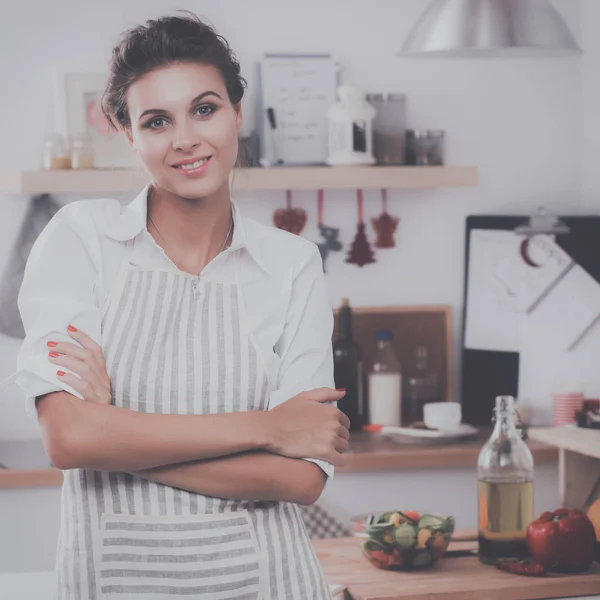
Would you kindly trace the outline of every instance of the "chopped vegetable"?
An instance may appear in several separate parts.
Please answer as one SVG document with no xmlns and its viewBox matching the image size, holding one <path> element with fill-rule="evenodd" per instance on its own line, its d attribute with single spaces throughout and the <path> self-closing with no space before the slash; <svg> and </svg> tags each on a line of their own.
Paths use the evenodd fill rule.
<svg viewBox="0 0 600 600">
<path fill-rule="evenodd" d="M 418 524 L 419 528 L 423 528 L 440 529 L 442 528 L 446 519 L 438 515 L 424 515 L 418 520 Z"/>
<path fill-rule="evenodd" d="M 432 531 L 428 529 L 419 529 L 417 537 L 417 548 L 425 548 L 428 540 L 432 537 Z"/>
<path fill-rule="evenodd" d="M 414 520 L 412 521 L 418 522 L 421 516 L 419 512 L 415 511 L 407 511 L 403 514 L 410 520 Z"/>
<path fill-rule="evenodd" d="M 501 570 L 511 573 L 521 575 L 538 577 L 545 576 L 547 572 L 546 568 L 542 563 L 536 562 L 504 560 L 503 560 L 496 563 L 496 567 Z"/>
<path fill-rule="evenodd" d="M 414 526 L 408 523 L 404 523 L 396 528 L 394 532 L 394 539 L 397 544 L 402 548 L 408 549 L 412 547 L 416 540 L 417 535 Z"/>
</svg>

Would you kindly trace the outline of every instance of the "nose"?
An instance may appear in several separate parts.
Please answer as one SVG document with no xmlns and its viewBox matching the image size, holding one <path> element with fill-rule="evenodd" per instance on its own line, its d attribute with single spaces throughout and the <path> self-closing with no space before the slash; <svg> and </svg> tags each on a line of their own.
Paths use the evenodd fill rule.
<svg viewBox="0 0 600 600">
<path fill-rule="evenodd" d="M 184 152 L 189 152 L 199 145 L 200 141 L 199 137 L 192 124 L 186 121 L 187 122 L 182 123 L 175 128 L 175 134 L 173 142 L 173 146 L 174 150 Z"/>
</svg>

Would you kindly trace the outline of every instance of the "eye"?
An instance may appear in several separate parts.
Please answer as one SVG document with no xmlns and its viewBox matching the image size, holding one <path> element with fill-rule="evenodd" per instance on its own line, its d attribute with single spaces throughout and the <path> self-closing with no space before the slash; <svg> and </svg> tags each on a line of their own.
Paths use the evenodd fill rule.
<svg viewBox="0 0 600 600">
<path fill-rule="evenodd" d="M 198 106 L 195 111 L 195 113 L 200 115 L 201 116 L 206 117 L 211 115 L 216 110 L 216 106 L 213 104 L 205 104 Z"/>
<path fill-rule="evenodd" d="M 166 119 L 162 117 L 159 117 L 152 119 L 145 124 L 145 127 L 149 129 L 158 129 L 164 127 L 166 123 Z"/>
</svg>

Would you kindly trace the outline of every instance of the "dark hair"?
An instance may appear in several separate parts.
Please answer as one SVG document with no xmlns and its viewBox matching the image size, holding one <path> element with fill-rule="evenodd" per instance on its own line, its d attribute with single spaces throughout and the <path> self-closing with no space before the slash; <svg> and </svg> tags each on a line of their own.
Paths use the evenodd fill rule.
<svg viewBox="0 0 600 600">
<path fill-rule="evenodd" d="M 129 30 L 124 33 L 112 52 L 108 82 L 102 98 L 102 111 L 113 127 L 121 126 L 129 128 L 131 124 L 126 102 L 126 96 L 128 89 L 134 82 L 154 69 L 166 66 L 173 63 L 196 62 L 213 66 L 219 71 L 224 81 L 230 101 L 234 105 L 241 101 L 246 87 L 246 81 L 240 74 L 240 66 L 238 61 L 225 38 L 217 34 L 214 29 L 192 13 L 183 10 L 185 16 L 170 16 L 148 21 L 144 24 Z"/>
</svg>

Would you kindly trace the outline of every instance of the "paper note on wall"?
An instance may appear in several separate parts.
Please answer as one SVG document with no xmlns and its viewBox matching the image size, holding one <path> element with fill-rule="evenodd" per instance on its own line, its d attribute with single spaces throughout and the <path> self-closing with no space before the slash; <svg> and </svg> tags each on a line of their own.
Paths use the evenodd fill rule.
<svg viewBox="0 0 600 600">
<path fill-rule="evenodd" d="M 531 417 L 531 425 L 544 426 L 552 424 L 552 413 L 551 394 L 556 390 L 583 388 L 585 394 L 591 397 L 600 397 L 600 286 L 582 267 L 576 266 L 568 272 L 539 304 L 534 311 L 523 320 L 518 382 L 519 398 L 528 404 Z"/>
<path fill-rule="evenodd" d="M 470 349 L 518 352 L 521 346 L 522 321 L 552 287 L 573 265 L 572 259 L 555 242 L 552 236 L 540 235 L 530 239 L 526 257 L 537 266 L 533 267 L 524 260 L 522 244 L 525 238 L 510 231 L 471 230 L 469 251 L 467 310 L 465 328 L 465 347 Z"/>
<path fill-rule="evenodd" d="M 537 322 L 544 324 L 549 331 L 547 343 L 553 348 L 560 352 L 567 352 L 573 349 L 589 331 L 600 317 L 600 284 L 579 265 L 575 266 L 562 276 L 528 316 L 527 320 L 535 318 Z"/>
<path fill-rule="evenodd" d="M 286 164 L 324 164 L 328 155 L 328 134 L 327 111 L 336 101 L 336 93 L 339 65 L 333 58 L 327 55 L 267 55 L 260 63 L 261 96 L 262 116 L 261 114 L 262 132 L 261 140 L 263 157 L 273 162 L 279 159 Z M 266 116 L 267 108 L 272 111 L 275 130 Z"/>
</svg>

